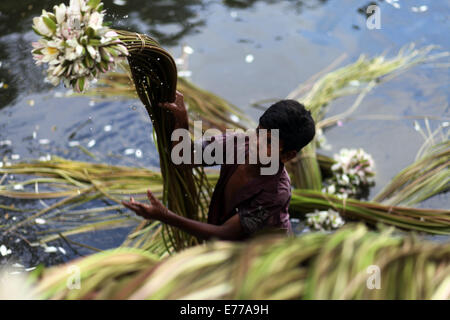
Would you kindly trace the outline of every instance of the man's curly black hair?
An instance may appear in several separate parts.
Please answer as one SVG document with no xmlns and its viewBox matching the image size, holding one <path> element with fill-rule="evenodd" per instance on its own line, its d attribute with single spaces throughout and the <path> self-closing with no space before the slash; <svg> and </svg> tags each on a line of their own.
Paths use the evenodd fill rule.
<svg viewBox="0 0 450 320">
<path fill-rule="evenodd" d="M 261 128 L 268 129 L 279 129 L 279 137 L 283 144 L 283 150 L 284 152 L 293 150 L 298 152 L 299 151 L 310 142 L 311 142 L 315 135 L 315 124 L 310 112 L 311 111 L 305 109 L 304 105 L 294 100 L 282 100 L 270 106 L 259 119 L 259 124 Z"/>
</svg>

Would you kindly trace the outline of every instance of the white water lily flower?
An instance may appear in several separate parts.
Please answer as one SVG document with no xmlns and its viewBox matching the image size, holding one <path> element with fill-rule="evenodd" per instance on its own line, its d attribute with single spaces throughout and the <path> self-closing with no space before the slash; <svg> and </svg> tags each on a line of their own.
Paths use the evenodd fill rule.
<svg viewBox="0 0 450 320">
<path fill-rule="evenodd" d="M 88 26 L 94 29 L 95 30 L 97 30 L 103 27 L 103 15 L 97 12 L 93 12 L 89 19 Z"/>
<path fill-rule="evenodd" d="M 371 156 L 363 151 L 361 148 L 357 149 L 352 149 L 342 148 L 339 154 L 335 154 L 334 157 L 335 163 L 330 167 L 333 173 L 333 177 L 326 180 L 325 184 L 329 186 L 324 189 L 329 193 L 336 194 L 339 198 L 344 199 L 350 196 L 354 196 L 361 193 L 363 188 L 373 185 L 374 182 L 373 177 L 375 175 L 374 166 L 374 162 Z"/>
<path fill-rule="evenodd" d="M 65 50 L 65 60 L 72 61 L 76 60 L 80 55 L 78 53 L 75 49 L 71 47 L 67 47 Z"/>
<path fill-rule="evenodd" d="M 59 52 L 57 47 L 53 47 L 49 46 L 42 49 L 42 52 L 44 56 L 42 60 L 44 62 L 49 62 L 56 59 L 58 55 Z"/>
<path fill-rule="evenodd" d="M 53 7 L 53 12 L 47 12 L 43 10 L 42 15 L 33 19 L 33 30 L 42 37 L 39 41 L 33 43 L 32 53 L 37 65 L 48 63 L 46 82 L 50 82 L 55 86 L 63 82 L 66 87 L 70 86 L 79 91 L 84 91 L 89 86 L 89 82 L 96 78 L 100 73 L 109 71 L 114 68 L 119 60 L 128 55 L 128 50 L 120 41 L 117 33 L 105 27 L 104 20 L 105 13 L 101 0 L 71 0 L 69 6 L 62 4 Z"/>
<path fill-rule="evenodd" d="M 311 228 L 317 230 L 329 230 L 336 229 L 340 227 L 346 223 L 342 218 L 337 211 L 330 209 L 326 211 L 318 211 L 317 209 L 312 213 L 305 214 L 307 219 L 305 224 Z"/>
<path fill-rule="evenodd" d="M 76 15 L 80 15 L 81 17 L 81 12 L 86 10 L 84 9 L 86 9 L 84 5 L 85 1 L 81 0 L 70 0 L 70 2 L 68 10 L 70 13 L 71 14 Z"/>
</svg>

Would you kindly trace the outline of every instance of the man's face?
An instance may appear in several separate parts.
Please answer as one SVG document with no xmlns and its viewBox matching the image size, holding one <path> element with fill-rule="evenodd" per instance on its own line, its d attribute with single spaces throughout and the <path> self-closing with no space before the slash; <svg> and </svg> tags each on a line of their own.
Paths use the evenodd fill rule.
<svg viewBox="0 0 450 320">
<path fill-rule="evenodd" d="M 261 143 L 260 138 L 260 134 L 259 130 L 262 129 L 266 129 L 259 125 L 256 129 L 257 138 L 257 142 L 258 152 L 260 152 L 264 152 L 262 153 L 267 155 L 267 157 L 272 157 L 272 149 L 271 145 L 272 141 L 272 137 L 271 130 L 266 130 L 267 134 L 266 135 L 266 143 Z M 277 152 L 279 152 L 279 158 L 282 163 L 285 163 L 289 161 L 294 158 L 297 154 L 297 152 L 293 150 L 289 151 L 284 151 L 283 148 L 283 142 L 280 138 L 279 141 L 278 145 L 279 145 Z M 262 150 L 260 151 L 259 150 L 262 148 Z"/>
</svg>

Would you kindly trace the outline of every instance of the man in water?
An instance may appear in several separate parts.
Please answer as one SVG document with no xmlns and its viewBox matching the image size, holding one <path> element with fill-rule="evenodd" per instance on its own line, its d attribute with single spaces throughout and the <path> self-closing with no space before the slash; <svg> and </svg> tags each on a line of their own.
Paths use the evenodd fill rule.
<svg viewBox="0 0 450 320">
<path fill-rule="evenodd" d="M 123 201 L 122 204 L 146 219 L 158 220 L 169 225 L 176 227 L 201 239 L 243 240 L 256 233 L 270 229 L 292 234 L 288 210 L 291 193 L 291 186 L 289 176 L 283 164 L 295 157 L 299 151 L 311 141 L 315 134 L 315 124 L 309 111 L 301 104 L 294 100 L 281 100 L 268 108 L 260 118 L 256 134 L 262 129 L 271 130 L 277 129 L 279 138 L 277 164 L 278 169 L 274 174 L 263 175 L 261 169 L 266 166 L 259 161 L 253 164 L 248 161 L 249 141 L 245 143 L 246 161 L 242 164 L 225 162 L 221 164 L 220 175 L 212 196 L 209 208 L 207 223 L 185 218 L 170 211 L 148 190 L 150 205 L 137 202 L 132 198 L 128 201 Z M 175 121 L 174 130 L 181 129 L 188 130 L 188 117 L 182 94 L 177 91 L 175 103 L 163 103 L 159 106 L 166 109 L 173 114 Z M 265 144 L 257 143 L 257 149 L 264 148 L 267 155 L 271 154 L 271 134 L 269 133 Z M 220 142 L 224 147 L 230 140 L 230 136 L 225 134 L 220 136 L 215 136 L 211 141 Z M 212 142 L 201 141 L 203 150 Z M 174 141 L 172 149 L 177 145 Z"/>
</svg>

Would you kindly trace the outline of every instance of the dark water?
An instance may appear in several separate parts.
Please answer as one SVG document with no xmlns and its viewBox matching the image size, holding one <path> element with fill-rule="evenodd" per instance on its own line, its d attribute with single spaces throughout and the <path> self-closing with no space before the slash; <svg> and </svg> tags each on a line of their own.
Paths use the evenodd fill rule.
<svg viewBox="0 0 450 320">
<path fill-rule="evenodd" d="M 175 1 L 116 0 L 104 2 L 115 27 L 149 34 L 155 37 L 176 57 L 181 56 L 181 45 L 186 44 L 195 49 L 188 62 L 193 82 L 201 87 L 214 92 L 240 107 L 256 120 L 262 112 L 249 106 L 252 102 L 269 98 L 282 99 L 299 84 L 327 66 L 343 53 L 347 54 L 346 64 L 352 62 L 362 53 L 373 55 L 385 52 L 393 54 L 405 45 L 415 41 L 419 47 L 434 44 L 441 46 L 436 52 L 450 50 L 450 41 L 448 35 L 450 1 L 399 1 L 399 9 L 384 1 L 377 2 L 381 9 L 381 30 L 366 29 L 365 16 L 359 11 L 370 2 L 362 1 L 313 0 L 309 1 Z M 0 8 L 0 141 L 11 140 L 11 145 L 0 145 L 0 161 L 10 161 L 12 154 L 20 155 L 20 161 L 42 157 L 53 154 L 72 159 L 94 161 L 77 148 L 69 147 L 69 141 L 77 140 L 95 154 L 100 162 L 147 167 L 158 167 L 158 157 L 151 138 L 151 124 L 139 101 L 115 99 L 99 102 L 87 97 L 62 97 L 66 91 L 63 87 L 54 88 L 43 82 L 42 70 L 34 65 L 30 52 L 30 43 L 37 38 L 31 31 L 31 20 L 44 8 L 48 9 L 62 1 L 1 0 Z M 376 184 L 371 194 L 375 194 L 398 172 L 413 161 L 423 139 L 415 130 L 411 119 L 394 120 L 352 120 L 324 132 L 333 149 L 322 152 L 330 156 L 344 147 L 353 148 L 361 147 L 374 157 L 377 171 Z M 415 68 L 372 91 L 354 115 L 435 116 L 441 119 L 429 121 L 433 129 L 449 118 L 449 68 L 439 68 L 435 65 L 424 65 Z M 31 249 L 11 237 L 0 240 L 13 250 L 13 254 L 6 259 L 14 259 L 29 266 L 41 261 L 53 264 L 75 257 L 77 253 L 66 247 L 67 255 L 42 253 L 39 249 Z M 119 245 L 129 230 L 124 228 L 113 232 L 103 231 L 73 238 L 103 249 Z M 435 208 L 450 208 L 448 194 L 442 194 L 424 202 L 419 206 Z M 340 99 L 334 103 L 328 115 L 343 111 L 352 104 L 354 97 Z M 124 154 L 126 149 L 140 149 L 143 157 Z M 424 12 L 413 12 L 411 7 L 428 6 Z M 254 59 L 250 64 L 246 62 L 246 55 L 252 55 Z M 40 139 L 48 139 L 50 144 L 39 144 Z M 1 198 L 0 203 L 12 203 L 7 199 Z M 111 131 L 105 131 L 105 126 L 111 126 Z"/>
</svg>

